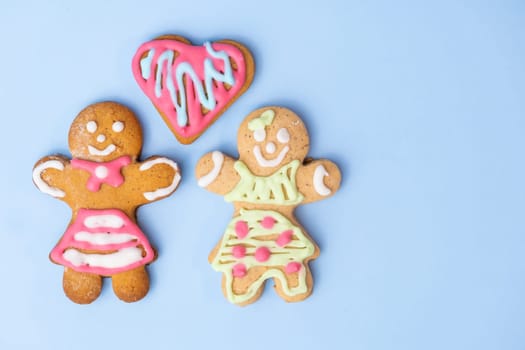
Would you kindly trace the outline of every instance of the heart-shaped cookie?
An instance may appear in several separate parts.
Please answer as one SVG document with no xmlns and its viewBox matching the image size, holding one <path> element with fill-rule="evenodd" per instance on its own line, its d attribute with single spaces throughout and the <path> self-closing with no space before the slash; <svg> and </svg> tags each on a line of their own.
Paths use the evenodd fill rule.
<svg viewBox="0 0 525 350">
<path fill-rule="evenodd" d="M 133 58 L 132 67 L 134 76 L 140 87 L 150 99 L 178 140 L 184 144 L 190 144 L 198 138 L 239 96 L 245 92 L 252 82 L 254 73 L 254 64 L 252 55 L 246 47 L 236 41 L 226 40 L 205 43 L 201 46 L 194 46 L 186 39 L 179 36 L 169 35 L 159 37 L 140 46 Z"/>
</svg>

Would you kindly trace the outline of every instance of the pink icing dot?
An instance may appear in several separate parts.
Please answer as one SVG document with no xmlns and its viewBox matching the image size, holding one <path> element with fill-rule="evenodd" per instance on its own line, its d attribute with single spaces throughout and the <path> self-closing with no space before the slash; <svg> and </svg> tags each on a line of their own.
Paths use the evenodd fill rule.
<svg viewBox="0 0 525 350">
<path fill-rule="evenodd" d="M 235 226 L 235 230 L 236 234 L 239 239 L 243 239 L 248 233 L 248 225 L 246 221 L 241 220 L 237 222 Z"/>
<path fill-rule="evenodd" d="M 286 273 L 289 274 L 297 272 L 301 269 L 301 264 L 297 262 L 291 262 L 286 265 L 285 270 Z"/>
<path fill-rule="evenodd" d="M 256 249 L 255 254 L 255 259 L 260 262 L 263 262 L 268 260 L 271 254 L 270 250 L 266 247 L 260 247 Z"/>
<path fill-rule="evenodd" d="M 265 216 L 261 222 L 261 226 L 266 229 L 271 229 L 274 225 L 276 221 L 273 217 L 269 216 Z"/>
<path fill-rule="evenodd" d="M 246 274 L 246 267 L 243 263 L 239 263 L 235 265 L 234 265 L 232 269 L 232 273 L 234 277 L 244 277 Z"/>
<path fill-rule="evenodd" d="M 292 239 L 293 231 L 291 230 L 286 230 L 281 233 L 276 240 L 276 244 L 281 247 L 282 247 L 289 243 Z"/>
<path fill-rule="evenodd" d="M 237 245 L 232 248 L 232 254 L 234 257 L 239 259 L 244 257 L 246 252 L 246 250 L 245 246 L 241 245 Z"/>
</svg>

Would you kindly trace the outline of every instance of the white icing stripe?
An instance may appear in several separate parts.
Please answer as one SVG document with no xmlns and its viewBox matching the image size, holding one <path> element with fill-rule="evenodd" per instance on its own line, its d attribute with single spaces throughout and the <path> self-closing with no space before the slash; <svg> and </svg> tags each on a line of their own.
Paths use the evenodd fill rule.
<svg viewBox="0 0 525 350">
<path fill-rule="evenodd" d="M 276 158 L 269 160 L 265 158 L 264 157 L 261 152 L 260 146 L 259 145 L 255 145 L 253 151 L 258 164 L 262 167 L 274 167 L 280 164 L 283 160 L 289 150 L 289 147 L 287 146 L 284 147 Z"/>
<path fill-rule="evenodd" d="M 101 150 L 98 149 L 90 145 L 88 145 L 88 151 L 91 155 L 100 156 L 106 156 L 110 154 L 116 150 L 116 146 L 113 144 L 109 144 L 107 147 Z"/>
<path fill-rule="evenodd" d="M 87 217 L 84 221 L 84 225 L 89 228 L 107 227 L 108 228 L 120 228 L 124 225 L 124 221 L 121 217 L 114 215 L 108 214 L 106 215 L 98 215 Z"/>
<path fill-rule="evenodd" d="M 212 170 L 207 174 L 201 177 L 198 181 L 198 185 L 201 187 L 206 187 L 216 180 L 222 168 L 224 160 L 224 155 L 220 152 L 215 150 L 212 154 L 212 160 L 214 165 Z"/>
<path fill-rule="evenodd" d="M 166 164 L 173 168 L 176 172 L 172 182 L 169 186 L 162 188 L 149 192 L 144 192 L 144 196 L 147 200 L 151 201 L 156 199 L 162 197 L 166 196 L 172 193 L 175 189 L 180 181 L 181 177 L 178 172 L 178 168 L 177 164 L 173 161 L 167 158 L 163 157 L 159 157 L 145 162 L 139 167 L 139 170 L 144 171 L 149 169 L 153 166 L 157 164 Z"/>
<path fill-rule="evenodd" d="M 323 179 L 325 176 L 329 176 L 328 172 L 327 171 L 324 167 L 323 165 L 318 165 L 315 170 L 314 173 L 313 178 L 313 182 L 314 188 L 317 193 L 322 196 L 326 196 L 330 194 L 331 190 L 324 184 Z"/>
<path fill-rule="evenodd" d="M 137 239 L 137 237 L 133 235 L 125 233 L 121 233 L 117 234 L 113 233 L 93 233 L 81 231 L 75 234 L 74 238 L 76 241 L 87 242 L 94 245 L 100 245 L 117 244 L 129 242 Z"/>
<path fill-rule="evenodd" d="M 69 249 L 63 253 L 63 258 L 75 266 L 87 265 L 91 267 L 112 268 L 118 268 L 125 267 L 141 260 L 142 258 L 142 249 L 135 247 L 131 247 L 122 249 L 110 254 L 91 254 L 83 253 L 75 249 Z"/>
<path fill-rule="evenodd" d="M 64 167 L 63 163 L 57 160 L 49 160 L 40 164 L 34 168 L 33 173 L 33 180 L 39 190 L 54 197 L 60 198 L 65 196 L 65 192 L 57 188 L 49 186 L 41 177 L 43 171 L 49 168 L 58 169 L 56 170 L 63 171 Z"/>
</svg>

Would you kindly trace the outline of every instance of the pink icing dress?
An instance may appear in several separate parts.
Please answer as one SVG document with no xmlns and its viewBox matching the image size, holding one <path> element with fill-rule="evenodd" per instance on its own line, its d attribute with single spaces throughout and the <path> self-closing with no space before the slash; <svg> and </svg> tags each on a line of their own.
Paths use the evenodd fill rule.
<svg viewBox="0 0 525 350">
<path fill-rule="evenodd" d="M 108 276 L 127 271 L 149 263 L 154 259 L 155 255 L 154 251 L 145 235 L 135 223 L 122 211 L 117 209 L 79 209 L 75 221 L 68 227 L 62 238 L 50 254 L 51 260 L 76 271 Z M 87 187 L 89 191 L 97 192 L 103 182 L 113 187 L 118 187 L 125 181 L 120 172 L 122 168 L 130 163 L 130 157 L 124 156 L 109 162 L 93 162 L 84 160 L 74 159 L 71 162 L 72 167 L 90 172 L 91 176 L 88 180 Z"/>
</svg>

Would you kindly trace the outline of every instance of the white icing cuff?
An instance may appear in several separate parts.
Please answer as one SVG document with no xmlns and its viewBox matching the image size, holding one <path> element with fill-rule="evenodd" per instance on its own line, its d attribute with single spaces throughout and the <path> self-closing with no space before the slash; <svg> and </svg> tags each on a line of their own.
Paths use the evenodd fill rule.
<svg viewBox="0 0 525 350">
<path fill-rule="evenodd" d="M 54 197 L 60 198 L 65 196 L 65 192 L 57 188 L 49 186 L 41 177 L 43 171 L 49 168 L 58 169 L 56 170 L 63 171 L 64 167 L 63 163 L 57 160 L 49 160 L 40 164 L 34 168 L 33 173 L 33 180 L 34 182 L 41 192 L 48 194 Z"/>
<path fill-rule="evenodd" d="M 212 154 L 212 160 L 214 165 L 212 170 L 207 174 L 198 179 L 198 185 L 201 187 L 206 187 L 216 180 L 219 174 L 223 164 L 224 160 L 224 155 L 220 152 L 215 150 Z"/>
<path fill-rule="evenodd" d="M 331 190 L 324 184 L 323 179 L 325 176 L 329 176 L 328 172 L 327 171 L 323 165 L 318 165 L 314 171 L 313 180 L 314 189 L 319 195 L 324 196 L 331 194 Z"/>
<path fill-rule="evenodd" d="M 171 184 L 166 187 L 157 189 L 157 190 L 149 192 L 144 192 L 144 196 L 147 200 L 152 201 L 158 198 L 166 196 L 172 193 L 176 188 L 181 178 L 180 174 L 177 172 L 178 168 L 177 164 L 173 161 L 167 158 L 163 157 L 159 157 L 145 162 L 139 167 L 139 170 L 144 171 L 149 169 L 153 166 L 157 164 L 166 164 L 174 169 L 176 173 Z"/>
</svg>

